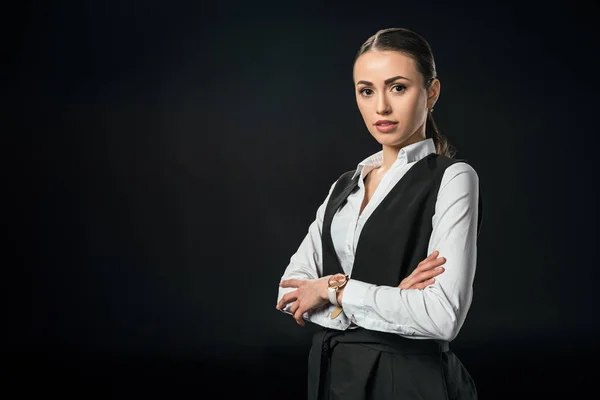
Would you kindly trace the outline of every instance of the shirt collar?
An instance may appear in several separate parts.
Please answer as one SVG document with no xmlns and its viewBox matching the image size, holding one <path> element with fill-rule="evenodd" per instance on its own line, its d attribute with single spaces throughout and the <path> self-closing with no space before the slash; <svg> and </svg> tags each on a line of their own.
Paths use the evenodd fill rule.
<svg viewBox="0 0 600 400">
<path fill-rule="evenodd" d="M 402 165 L 418 161 L 435 152 L 435 145 L 432 138 L 428 138 L 409 145 L 401 149 L 398 154 L 398 158 L 396 161 Z M 360 173 L 362 178 L 370 171 L 381 166 L 383 161 L 383 152 L 379 151 L 363 160 L 358 164 L 352 179 L 356 178 Z"/>
</svg>

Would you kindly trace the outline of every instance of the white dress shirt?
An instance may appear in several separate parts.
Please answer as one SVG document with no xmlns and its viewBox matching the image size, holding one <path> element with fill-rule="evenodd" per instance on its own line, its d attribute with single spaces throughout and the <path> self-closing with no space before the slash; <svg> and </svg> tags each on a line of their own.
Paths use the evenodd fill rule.
<svg viewBox="0 0 600 400">
<path fill-rule="evenodd" d="M 374 285 L 370 283 L 351 279 L 345 287 L 342 299 L 343 312 L 335 319 L 330 319 L 330 314 L 335 307 L 331 304 L 306 312 L 303 318 L 324 327 L 342 330 L 358 326 L 368 329 L 389 332 L 417 339 L 453 340 L 461 329 L 472 300 L 472 288 L 476 267 L 476 249 L 479 190 L 478 175 L 472 167 L 464 162 L 456 162 L 445 170 L 437 197 L 432 224 L 433 229 L 428 246 L 428 255 L 437 249 L 440 257 L 446 257 L 445 271 L 436 277 L 435 282 L 423 290 Z M 383 158 L 381 150 L 358 164 L 355 175 L 360 174 L 357 191 L 349 195 L 347 202 L 334 216 L 331 230 L 334 246 L 344 272 L 351 277 L 355 253 L 362 228 L 372 213 L 396 184 L 415 163 L 435 151 L 433 140 L 429 138 L 403 148 L 392 166 L 385 174 L 363 212 L 359 215 L 365 192 L 364 178 L 369 171 L 382 165 Z M 281 279 L 314 279 L 322 276 L 322 247 L 321 236 L 324 211 L 335 184 L 334 181 L 325 200 L 317 210 L 316 218 L 309 227 L 307 234 L 287 266 Z M 278 301 L 287 293 L 295 288 L 279 288 Z M 289 313 L 290 303 L 281 311 Z"/>
</svg>

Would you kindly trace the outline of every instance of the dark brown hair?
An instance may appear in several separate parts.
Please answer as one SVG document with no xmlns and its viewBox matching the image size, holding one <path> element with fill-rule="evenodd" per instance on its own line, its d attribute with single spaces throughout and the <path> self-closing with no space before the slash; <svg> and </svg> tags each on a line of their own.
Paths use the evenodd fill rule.
<svg viewBox="0 0 600 400">
<path fill-rule="evenodd" d="M 355 61 L 361 55 L 370 50 L 389 51 L 398 51 L 410 57 L 415 61 L 418 71 L 422 74 L 425 88 L 428 89 L 435 78 L 437 78 L 436 66 L 431 48 L 429 44 L 423 37 L 412 31 L 404 28 L 389 28 L 380 30 L 375 34 L 367 39 L 360 48 L 355 58 Z M 445 137 L 443 136 L 435 123 L 431 112 L 428 112 L 426 128 L 426 138 L 432 138 L 435 144 L 437 154 L 446 156 L 450 158 L 454 158 L 455 150 Z"/>
</svg>

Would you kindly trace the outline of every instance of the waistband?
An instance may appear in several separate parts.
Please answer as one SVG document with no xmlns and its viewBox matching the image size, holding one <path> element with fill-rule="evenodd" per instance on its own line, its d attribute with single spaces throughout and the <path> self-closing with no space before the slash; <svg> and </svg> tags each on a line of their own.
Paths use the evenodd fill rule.
<svg viewBox="0 0 600 400">
<path fill-rule="evenodd" d="M 436 355 L 449 350 L 449 343 L 445 341 L 418 339 L 409 339 L 395 334 L 369 330 L 362 328 L 351 329 L 343 331 L 324 328 L 319 331 L 313 336 L 312 345 L 309 356 L 309 399 L 314 400 L 320 399 L 319 395 L 327 391 L 325 387 L 329 372 L 329 367 L 331 354 L 336 345 L 340 343 L 353 343 L 363 345 L 384 352 L 399 354 L 425 354 Z"/>
</svg>

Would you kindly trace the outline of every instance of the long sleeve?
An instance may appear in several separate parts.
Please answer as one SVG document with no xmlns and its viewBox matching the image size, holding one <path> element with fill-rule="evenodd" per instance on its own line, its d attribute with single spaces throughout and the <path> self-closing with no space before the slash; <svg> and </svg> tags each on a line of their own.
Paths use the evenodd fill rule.
<svg viewBox="0 0 600 400">
<path fill-rule="evenodd" d="M 290 261 L 283 274 L 280 281 L 288 279 L 316 279 L 322 276 L 322 245 L 321 238 L 323 219 L 326 205 L 335 186 L 335 182 L 331 187 L 325 200 L 319 207 L 317 211 L 315 220 L 309 226 L 308 232 L 295 253 L 291 256 Z M 344 329 L 349 325 L 349 321 L 342 316 L 332 320 L 328 317 L 335 306 L 329 304 L 309 311 L 303 314 L 304 319 L 316 324 L 333 329 Z M 297 289 L 293 288 L 283 288 L 279 287 L 277 302 L 287 293 Z M 291 315 L 289 310 L 291 303 L 284 307 L 281 311 Z"/>
<path fill-rule="evenodd" d="M 444 173 L 435 207 L 435 213 L 432 221 L 433 229 L 428 246 L 428 255 L 438 249 L 439 256 L 447 259 L 444 272 L 436 277 L 435 283 L 422 290 L 409 289 L 405 290 L 395 287 L 379 286 L 351 279 L 344 290 L 342 303 L 346 316 L 355 324 L 364 328 L 395 333 L 412 338 L 435 339 L 450 341 L 456 337 L 465 319 L 472 300 L 472 288 L 476 266 L 476 250 L 479 191 L 478 177 L 475 170 L 466 163 L 458 162 L 447 168 Z"/>
</svg>

